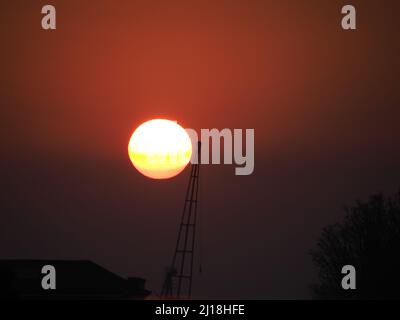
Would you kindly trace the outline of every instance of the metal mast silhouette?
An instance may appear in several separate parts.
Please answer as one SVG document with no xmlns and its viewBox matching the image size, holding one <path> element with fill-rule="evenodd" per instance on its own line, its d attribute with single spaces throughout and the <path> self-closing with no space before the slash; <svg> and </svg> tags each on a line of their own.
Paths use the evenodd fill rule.
<svg viewBox="0 0 400 320">
<path fill-rule="evenodd" d="M 197 143 L 197 163 L 191 164 L 191 170 L 189 182 L 187 187 L 183 210 L 175 250 L 173 257 L 171 266 L 167 270 L 161 293 L 161 298 L 190 298 L 192 289 L 192 281 L 194 254 L 196 233 L 196 225 L 199 183 L 199 174 L 201 158 L 201 142 Z"/>
</svg>

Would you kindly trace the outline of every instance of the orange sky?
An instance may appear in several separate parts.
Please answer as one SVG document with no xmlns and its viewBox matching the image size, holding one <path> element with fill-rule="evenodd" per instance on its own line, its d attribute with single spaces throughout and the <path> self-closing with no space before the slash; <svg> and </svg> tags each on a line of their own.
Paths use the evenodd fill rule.
<svg viewBox="0 0 400 320">
<path fill-rule="evenodd" d="M 394 111 L 396 84 L 394 80 L 393 60 L 397 55 L 393 34 L 386 31 L 396 23 L 395 19 L 375 3 L 360 6 L 358 23 L 359 31 L 344 33 L 339 27 L 340 15 L 334 2 L 329 5 L 314 1 L 299 2 L 247 1 L 230 4 L 226 2 L 163 2 L 99 1 L 95 4 L 90 3 L 54 1 L 58 14 L 58 28 L 54 33 L 40 30 L 40 11 L 36 2 L 15 1 L 2 6 L 3 35 L 8 45 L 1 53 L 4 64 L 2 69 L 3 97 L 7 105 L 4 115 L 14 135 L 13 146 L 17 143 L 69 153 L 72 149 L 82 152 L 106 154 L 119 152 L 132 129 L 144 119 L 159 116 L 176 119 L 187 127 L 200 128 L 225 127 L 256 128 L 259 145 L 270 152 L 276 149 L 333 140 L 354 140 L 359 143 L 368 138 L 355 132 L 378 125 L 380 138 L 393 138 L 392 122 L 376 120 L 379 113 Z M 371 97 L 369 92 L 376 92 L 378 96 Z"/>
</svg>

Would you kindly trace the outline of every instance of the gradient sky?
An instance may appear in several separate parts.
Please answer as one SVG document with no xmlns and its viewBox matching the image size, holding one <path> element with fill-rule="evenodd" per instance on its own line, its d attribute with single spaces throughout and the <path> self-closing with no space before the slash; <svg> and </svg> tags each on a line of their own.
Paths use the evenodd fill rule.
<svg viewBox="0 0 400 320">
<path fill-rule="evenodd" d="M 399 55 L 400 6 L 398 1 L 350 1 L 357 9 L 357 31 L 343 31 L 340 26 L 342 1 L 127 1 L 50 1 L 57 8 L 57 31 L 43 31 L 41 27 L 43 1 L 15 0 L 0 3 L 0 33 L 3 45 L 0 52 L 1 190 L 0 258 L 90 259 L 122 275 L 145 277 L 150 290 L 159 291 L 166 267 L 173 252 L 189 171 L 168 181 L 152 181 L 139 174 L 131 165 L 127 153 L 128 139 L 137 125 L 150 118 L 165 117 L 191 128 L 255 128 L 255 170 L 252 176 L 234 176 L 234 166 L 203 166 L 201 174 L 201 226 L 203 274 L 195 277 L 194 297 L 223 298 L 308 298 L 308 286 L 316 277 L 308 252 L 314 246 L 322 227 L 340 220 L 343 216 L 342 206 L 377 192 L 395 193 L 398 189 L 400 178 L 400 124 Z"/>
</svg>

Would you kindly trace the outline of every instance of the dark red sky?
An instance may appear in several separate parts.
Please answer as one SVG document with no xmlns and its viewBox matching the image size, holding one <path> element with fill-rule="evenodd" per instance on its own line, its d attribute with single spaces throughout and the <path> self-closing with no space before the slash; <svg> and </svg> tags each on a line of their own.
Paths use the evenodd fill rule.
<svg viewBox="0 0 400 320">
<path fill-rule="evenodd" d="M 0 258 L 34 258 L 91 259 L 121 274 L 142 276 L 148 279 L 148 288 L 156 290 L 160 287 L 164 268 L 170 262 L 188 173 L 167 181 L 150 181 L 131 168 L 126 149 L 129 137 L 134 128 L 144 120 L 154 117 L 175 119 L 184 126 L 194 128 L 255 128 L 255 173 L 249 177 L 235 176 L 233 166 L 208 166 L 203 168 L 201 202 L 204 273 L 194 286 L 197 296 L 228 298 L 285 298 L 308 297 L 307 286 L 315 277 L 308 251 L 313 247 L 322 227 L 343 217 L 342 206 L 380 191 L 394 193 L 399 186 L 400 171 L 399 50 L 398 38 L 400 8 L 397 1 L 350 1 L 357 9 L 357 31 L 343 31 L 340 27 L 342 1 L 92 1 L 50 1 L 57 8 L 57 31 L 45 31 L 40 28 L 42 1 L 15 0 L 0 3 L 0 32 L 2 41 L 0 86 L 1 108 L 1 193 Z"/>
</svg>

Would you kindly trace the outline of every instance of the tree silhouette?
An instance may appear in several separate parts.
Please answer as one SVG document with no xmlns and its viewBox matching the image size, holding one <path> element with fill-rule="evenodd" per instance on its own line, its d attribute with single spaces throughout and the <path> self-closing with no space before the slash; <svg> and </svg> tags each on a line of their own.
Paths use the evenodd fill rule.
<svg viewBox="0 0 400 320">
<path fill-rule="evenodd" d="M 324 228 L 315 248 L 311 253 L 312 259 L 319 272 L 319 283 L 311 286 L 314 297 L 321 299 L 377 299 L 400 298 L 400 193 L 392 197 L 385 197 L 381 194 L 371 196 L 367 202 L 357 202 L 354 207 L 345 208 L 347 214 L 344 221 Z M 356 290 L 344 290 L 340 284 L 344 276 L 341 272 L 343 265 L 353 265 L 356 270 Z"/>
</svg>

